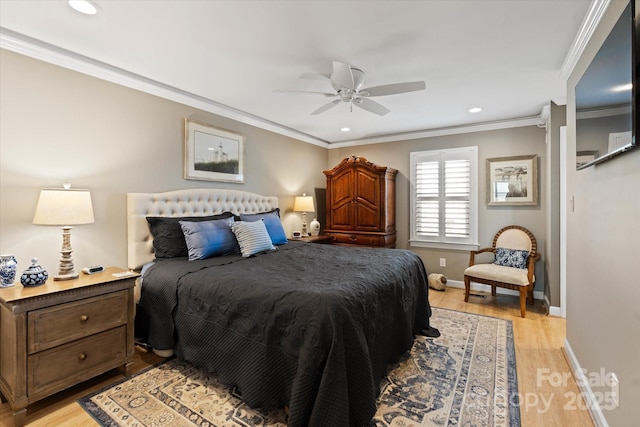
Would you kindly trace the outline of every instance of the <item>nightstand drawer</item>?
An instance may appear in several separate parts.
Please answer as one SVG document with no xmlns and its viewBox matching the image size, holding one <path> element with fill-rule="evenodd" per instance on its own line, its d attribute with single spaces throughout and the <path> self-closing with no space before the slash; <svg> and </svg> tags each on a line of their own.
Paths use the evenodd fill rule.
<svg viewBox="0 0 640 427">
<path fill-rule="evenodd" d="M 47 349 L 121 325 L 126 324 L 129 307 L 127 290 L 96 297 L 37 310 L 28 313 L 28 353 L 30 354 Z"/>
<path fill-rule="evenodd" d="M 27 392 L 29 396 L 34 396 L 41 392 L 48 394 L 62 389 L 121 365 L 125 359 L 127 332 L 125 325 L 117 328 L 104 332 L 61 346 L 28 356 L 27 360 L 28 366 L 28 377 Z"/>
</svg>

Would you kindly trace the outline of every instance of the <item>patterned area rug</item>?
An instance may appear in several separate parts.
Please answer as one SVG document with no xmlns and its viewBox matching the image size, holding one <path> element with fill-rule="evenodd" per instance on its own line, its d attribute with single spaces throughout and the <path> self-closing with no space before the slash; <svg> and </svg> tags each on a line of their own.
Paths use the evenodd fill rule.
<svg viewBox="0 0 640 427">
<path fill-rule="evenodd" d="M 369 426 L 423 426 L 520 426 L 512 325 L 510 321 L 449 310 L 433 308 L 432 325 L 442 332 L 439 338 L 417 337 L 412 349 L 397 363 L 391 366 L 387 376 L 382 380 L 377 412 Z M 286 416 L 283 410 L 264 411 L 251 409 L 244 404 L 239 394 L 221 385 L 216 378 L 179 359 L 173 359 L 143 371 L 135 376 L 79 400 L 80 405 L 103 426 L 147 427 L 156 426 L 286 426 Z"/>
</svg>

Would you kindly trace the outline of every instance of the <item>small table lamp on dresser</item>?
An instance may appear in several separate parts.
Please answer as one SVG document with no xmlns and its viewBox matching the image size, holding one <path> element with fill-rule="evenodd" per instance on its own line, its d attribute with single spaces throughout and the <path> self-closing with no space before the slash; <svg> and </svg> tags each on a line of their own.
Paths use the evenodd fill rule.
<svg viewBox="0 0 640 427">
<path fill-rule="evenodd" d="M 72 250 L 70 242 L 70 231 L 73 225 L 89 224 L 94 222 L 94 217 L 91 199 L 90 191 L 85 189 L 71 189 L 69 184 L 65 183 L 64 188 L 46 188 L 41 191 L 32 224 L 41 225 L 56 225 L 61 226 L 63 233 L 63 241 L 59 269 L 59 273 L 54 276 L 54 280 L 65 280 L 74 279 L 79 276 L 74 270 L 73 260 L 71 256 Z"/>
</svg>

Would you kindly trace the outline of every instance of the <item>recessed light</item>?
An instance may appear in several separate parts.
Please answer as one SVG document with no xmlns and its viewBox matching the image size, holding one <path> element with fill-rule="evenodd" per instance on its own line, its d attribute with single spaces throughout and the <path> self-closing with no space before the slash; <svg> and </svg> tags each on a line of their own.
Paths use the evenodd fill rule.
<svg viewBox="0 0 640 427">
<path fill-rule="evenodd" d="M 348 127 L 342 127 L 340 130 L 343 132 L 349 132 L 350 130 L 350 128 Z"/>
<path fill-rule="evenodd" d="M 480 107 L 474 107 L 467 110 L 471 113 L 477 113 L 482 111 L 482 108 Z"/>
<path fill-rule="evenodd" d="M 99 8 L 96 4 L 89 0 L 69 0 L 68 3 L 73 9 L 81 13 L 89 15 L 93 15 L 98 14 Z"/>
</svg>

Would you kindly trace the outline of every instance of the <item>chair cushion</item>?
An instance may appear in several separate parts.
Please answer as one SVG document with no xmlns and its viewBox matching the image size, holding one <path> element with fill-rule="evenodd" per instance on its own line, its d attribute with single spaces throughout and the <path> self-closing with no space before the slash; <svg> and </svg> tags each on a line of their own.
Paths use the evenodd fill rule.
<svg viewBox="0 0 640 427">
<path fill-rule="evenodd" d="M 476 264 L 467 268 L 464 273 L 467 276 L 507 283 L 509 284 L 521 286 L 527 286 L 529 283 L 527 276 L 528 270 L 518 268 L 501 266 L 498 265 L 492 264 Z M 535 282 L 535 275 L 532 281 Z"/>
</svg>

